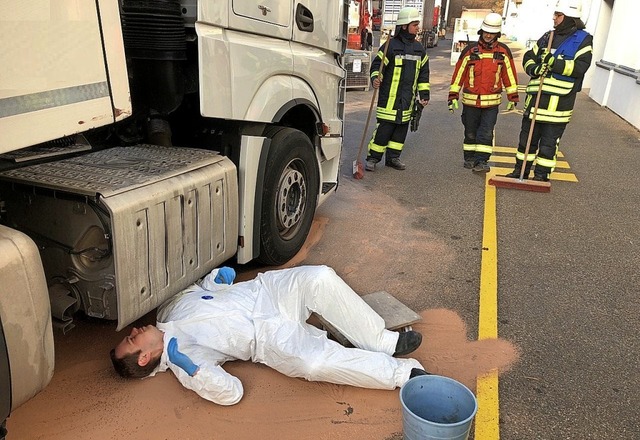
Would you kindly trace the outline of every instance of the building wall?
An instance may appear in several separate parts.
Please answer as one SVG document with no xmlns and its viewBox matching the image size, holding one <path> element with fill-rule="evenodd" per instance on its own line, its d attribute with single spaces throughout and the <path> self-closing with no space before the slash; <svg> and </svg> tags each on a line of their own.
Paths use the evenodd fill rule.
<svg viewBox="0 0 640 440">
<path fill-rule="evenodd" d="M 640 46 L 633 42 L 637 39 L 638 16 L 640 12 L 640 5 L 637 0 L 597 0 L 599 7 L 596 30 L 594 34 L 594 64 L 590 86 L 589 95 L 593 100 L 610 109 L 634 126 L 640 130 L 640 62 Z M 596 45 L 603 48 L 596 51 Z"/>
<path fill-rule="evenodd" d="M 613 111 L 640 130 L 640 52 L 640 47 L 637 43 L 637 29 L 640 16 L 640 2 L 636 0 L 583 0 L 583 14 L 582 18 L 586 25 L 586 30 L 594 36 L 593 51 L 593 63 L 584 79 L 584 88 L 593 100 Z M 538 38 L 553 26 L 552 17 L 557 0 L 508 0 L 505 4 L 505 21 L 504 32 L 506 36 L 525 45 Z"/>
</svg>

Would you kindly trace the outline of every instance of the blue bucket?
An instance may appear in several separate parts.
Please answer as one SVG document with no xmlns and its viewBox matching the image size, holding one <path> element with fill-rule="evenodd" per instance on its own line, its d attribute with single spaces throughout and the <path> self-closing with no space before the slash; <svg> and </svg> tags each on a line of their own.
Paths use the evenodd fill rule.
<svg viewBox="0 0 640 440">
<path fill-rule="evenodd" d="M 403 422 L 404 440 L 467 440 L 472 422 L 477 410 L 477 401 L 473 393 L 464 385 L 450 378 L 436 375 L 421 375 L 411 379 L 400 389 L 400 396 L 403 412 Z"/>
</svg>

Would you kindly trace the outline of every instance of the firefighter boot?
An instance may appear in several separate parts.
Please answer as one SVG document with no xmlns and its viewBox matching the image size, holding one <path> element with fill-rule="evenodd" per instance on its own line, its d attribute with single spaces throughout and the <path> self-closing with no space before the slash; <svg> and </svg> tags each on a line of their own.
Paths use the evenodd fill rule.
<svg viewBox="0 0 640 440">
<path fill-rule="evenodd" d="M 477 162 L 476 162 L 472 169 L 473 172 L 487 172 L 490 170 L 490 166 L 488 165 L 486 161 L 479 161 Z"/>
<path fill-rule="evenodd" d="M 513 171 L 505 176 L 506 177 L 519 179 L 522 168 L 522 161 L 518 159 L 516 159 L 516 163 Z M 530 171 L 532 164 L 532 162 L 527 162 L 525 166 L 524 175 L 523 174 L 523 179 L 528 179 L 529 177 Z"/>
<path fill-rule="evenodd" d="M 470 152 L 464 151 L 464 160 L 463 167 L 467 169 L 472 169 L 475 165 L 476 160 L 473 152 Z"/>
<path fill-rule="evenodd" d="M 538 181 L 546 182 L 549 181 L 550 172 L 550 168 L 541 166 L 540 165 L 536 165 L 534 169 L 534 175 L 533 180 Z"/>
<path fill-rule="evenodd" d="M 385 164 L 387 166 L 393 168 L 397 170 L 405 170 L 407 166 L 396 157 L 390 159 L 389 159 L 388 159 Z"/>
<path fill-rule="evenodd" d="M 375 167 L 376 165 L 379 161 L 378 159 L 371 157 L 367 157 L 365 164 L 365 170 L 367 171 L 371 171 L 371 172 L 375 171 Z"/>
</svg>

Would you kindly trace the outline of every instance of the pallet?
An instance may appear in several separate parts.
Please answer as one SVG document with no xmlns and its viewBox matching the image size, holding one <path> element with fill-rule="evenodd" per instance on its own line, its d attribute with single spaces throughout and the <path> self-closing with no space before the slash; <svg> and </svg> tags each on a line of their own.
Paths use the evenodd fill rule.
<svg viewBox="0 0 640 440">
<path fill-rule="evenodd" d="M 422 317 L 385 291 L 375 292 L 361 297 L 374 311 L 384 319 L 385 323 L 385 328 L 389 330 L 401 330 L 403 331 L 410 330 L 412 325 L 422 320 Z M 328 322 L 324 320 L 321 316 L 317 315 L 317 317 L 324 329 L 337 341 L 345 346 L 351 346 L 350 342 Z"/>
</svg>

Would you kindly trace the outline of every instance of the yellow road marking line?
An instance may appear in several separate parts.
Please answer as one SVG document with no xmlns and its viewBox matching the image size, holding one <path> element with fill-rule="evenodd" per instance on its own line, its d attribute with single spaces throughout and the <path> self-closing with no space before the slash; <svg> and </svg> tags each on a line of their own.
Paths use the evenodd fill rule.
<svg viewBox="0 0 640 440">
<path fill-rule="evenodd" d="M 496 187 L 488 183 L 492 176 L 509 173 L 512 168 L 491 167 L 485 178 L 485 192 L 480 282 L 478 319 L 478 340 L 489 339 L 496 339 L 498 335 L 498 300 L 497 243 L 496 198 Z M 474 429 L 474 439 L 479 440 L 499 440 L 499 381 L 497 368 L 476 377 L 476 396 L 478 403 L 478 410 L 475 417 Z M 577 182 L 576 176 L 572 173 L 564 173 L 552 172 L 550 178 L 554 180 Z M 507 147 L 494 147 L 494 151 L 501 149 L 507 150 Z M 491 159 L 496 162 L 494 155 Z"/>
<path fill-rule="evenodd" d="M 496 210 L 496 188 L 488 183 L 490 176 L 494 173 L 488 173 L 485 179 L 485 194 L 483 232 L 481 265 L 478 329 L 478 340 L 493 339 L 498 337 L 497 314 L 497 233 Z M 499 439 L 499 411 L 498 388 L 498 371 L 496 369 L 477 377 L 477 384 L 476 395 L 478 402 L 478 411 L 475 417 L 475 424 L 474 439 L 479 440 L 494 440 Z"/>
<path fill-rule="evenodd" d="M 475 417 L 475 423 L 474 438 L 477 440 L 497 440 L 500 438 L 499 427 L 499 402 L 498 398 L 499 394 L 498 390 L 499 382 L 497 369 L 494 369 L 483 375 L 477 377 L 477 389 L 478 411 Z"/>
</svg>

